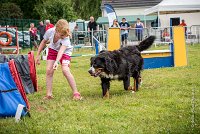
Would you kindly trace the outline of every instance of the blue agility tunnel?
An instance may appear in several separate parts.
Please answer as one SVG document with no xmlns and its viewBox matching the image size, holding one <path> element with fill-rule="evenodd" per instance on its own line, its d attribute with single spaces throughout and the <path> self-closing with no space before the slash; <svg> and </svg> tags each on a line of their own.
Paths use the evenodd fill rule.
<svg viewBox="0 0 200 134">
<path fill-rule="evenodd" d="M 9 63 L 0 63 L 0 117 L 10 117 L 15 116 L 16 111 L 19 104 L 21 104 L 27 107 L 27 105 L 22 95 L 17 87 L 10 70 Z M 24 110 L 22 113 L 22 116 L 26 114 L 26 113 Z"/>
</svg>

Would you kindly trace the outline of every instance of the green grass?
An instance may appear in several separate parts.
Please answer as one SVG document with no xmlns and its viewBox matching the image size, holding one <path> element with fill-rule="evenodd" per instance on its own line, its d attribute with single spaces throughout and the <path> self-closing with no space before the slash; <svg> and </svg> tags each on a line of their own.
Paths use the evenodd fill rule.
<svg viewBox="0 0 200 134">
<path fill-rule="evenodd" d="M 71 71 L 75 77 L 79 91 L 80 91 L 84 99 L 81 101 L 72 101 L 72 92 L 62 73 L 60 68 L 55 72 L 53 86 L 54 99 L 50 101 L 45 101 L 42 99 L 45 95 L 45 61 L 42 61 L 41 65 L 37 66 L 38 82 L 41 91 L 27 96 L 31 105 L 31 118 L 25 117 L 20 123 L 15 123 L 13 118 L 0 119 L 0 133 L 44 133 L 61 133 L 72 134 L 76 133 L 87 134 L 105 134 L 109 133 L 120 134 L 137 134 L 144 133 L 148 134 L 161 133 L 178 133 L 182 134 L 195 133 L 200 133 L 200 81 L 200 45 L 193 46 L 188 46 L 188 61 L 189 65 L 186 67 L 168 68 L 145 70 L 142 72 L 143 84 L 139 92 L 132 94 L 131 92 L 123 90 L 122 82 L 116 81 L 111 82 L 111 99 L 102 99 L 101 94 L 100 79 L 91 77 L 87 71 L 89 67 L 89 61 L 90 57 L 77 57 L 72 59 L 71 67 Z M 195 91 L 195 97 L 194 101 L 195 107 L 195 113 L 192 112 L 192 91 Z M 194 114 L 194 123 L 192 123 L 192 118 Z"/>
</svg>

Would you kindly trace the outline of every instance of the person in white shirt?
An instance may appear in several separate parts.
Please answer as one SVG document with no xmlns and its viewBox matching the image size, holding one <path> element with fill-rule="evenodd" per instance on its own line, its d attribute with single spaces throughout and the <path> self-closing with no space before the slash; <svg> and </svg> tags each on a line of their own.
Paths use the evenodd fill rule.
<svg viewBox="0 0 200 134">
<path fill-rule="evenodd" d="M 39 46 L 36 58 L 36 64 L 40 65 L 40 54 L 43 49 L 46 45 L 47 42 L 50 41 L 48 54 L 47 58 L 46 77 L 46 84 L 47 92 L 45 97 L 43 98 L 46 99 L 52 99 L 52 89 L 53 75 L 58 66 L 58 62 L 60 61 L 62 68 L 63 73 L 66 78 L 67 79 L 69 84 L 72 89 L 73 93 L 73 99 L 78 100 L 82 99 L 81 98 L 81 96 L 77 89 L 75 80 L 73 76 L 70 71 L 69 64 L 70 66 L 70 61 L 73 48 L 71 45 L 70 38 L 69 40 L 70 34 L 69 29 L 69 25 L 67 21 L 63 19 L 61 19 L 56 23 L 56 27 L 48 29 L 45 34 L 43 39 Z"/>
</svg>

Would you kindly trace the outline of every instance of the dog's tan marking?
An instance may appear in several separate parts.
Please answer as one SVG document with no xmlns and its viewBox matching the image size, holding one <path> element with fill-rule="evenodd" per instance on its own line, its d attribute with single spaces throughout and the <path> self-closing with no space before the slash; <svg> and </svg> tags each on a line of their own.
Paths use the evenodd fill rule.
<svg viewBox="0 0 200 134">
<path fill-rule="evenodd" d="M 95 71 L 96 72 L 102 71 L 104 69 L 102 68 L 96 68 Z"/>
<path fill-rule="evenodd" d="M 130 87 L 129 85 L 128 90 L 133 90 L 134 89 L 131 85 Z"/>
<path fill-rule="evenodd" d="M 137 92 L 136 91 L 136 80 L 134 78 L 134 84 L 133 91 Z"/>
<path fill-rule="evenodd" d="M 108 89 L 106 93 L 103 97 L 105 99 L 109 99 L 109 93 Z"/>
</svg>

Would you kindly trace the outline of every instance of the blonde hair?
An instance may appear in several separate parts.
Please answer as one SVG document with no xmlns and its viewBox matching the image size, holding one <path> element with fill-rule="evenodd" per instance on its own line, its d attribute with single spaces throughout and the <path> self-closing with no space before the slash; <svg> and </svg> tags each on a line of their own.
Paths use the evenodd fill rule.
<svg viewBox="0 0 200 134">
<path fill-rule="evenodd" d="M 56 25 L 56 29 L 55 30 L 61 34 L 66 36 L 70 36 L 69 29 L 69 25 L 67 21 L 68 20 L 62 19 L 61 19 L 57 21 Z"/>
</svg>

